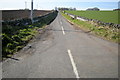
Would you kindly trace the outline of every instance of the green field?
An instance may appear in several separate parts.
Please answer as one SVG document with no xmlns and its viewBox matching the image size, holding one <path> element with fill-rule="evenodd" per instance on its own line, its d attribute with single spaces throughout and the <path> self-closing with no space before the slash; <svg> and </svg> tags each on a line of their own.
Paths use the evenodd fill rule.
<svg viewBox="0 0 120 80">
<path fill-rule="evenodd" d="M 96 19 L 107 23 L 111 23 L 120 24 L 120 22 L 117 20 L 120 19 L 120 17 L 119 15 L 119 17 L 118 19 L 118 15 L 120 12 L 119 10 L 119 12 L 119 13 L 118 12 L 118 11 L 67 11 L 65 12 L 69 13 L 80 16 L 85 17 L 91 19 Z"/>
<path fill-rule="evenodd" d="M 90 31 L 91 34 L 95 35 L 107 40 L 114 41 L 112 42 L 120 43 L 119 40 L 120 40 L 119 33 L 119 29 L 113 27 L 109 27 L 105 26 L 107 27 L 99 26 L 100 25 L 95 26 L 95 25 L 90 23 L 90 22 L 78 20 L 76 19 L 72 19 L 71 17 L 67 15 L 62 12 L 61 13 L 64 17 L 65 18 L 71 23 L 77 26 L 82 30 L 86 32 Z"/>
</svg>

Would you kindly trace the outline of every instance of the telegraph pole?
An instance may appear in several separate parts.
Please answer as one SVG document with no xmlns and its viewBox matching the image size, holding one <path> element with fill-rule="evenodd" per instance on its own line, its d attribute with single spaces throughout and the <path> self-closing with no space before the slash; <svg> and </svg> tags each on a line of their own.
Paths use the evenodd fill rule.
<svg viewBox="0 0 120 80">
<path fill-rule="evenodd" d="M 25 0 L 25 9 L 27 9 L 27 2 Z"/>
<path fill-rule="evenodd" d="M 31 19 L 33 25 L 33 0 L 31 0 Z"/>
</svg>

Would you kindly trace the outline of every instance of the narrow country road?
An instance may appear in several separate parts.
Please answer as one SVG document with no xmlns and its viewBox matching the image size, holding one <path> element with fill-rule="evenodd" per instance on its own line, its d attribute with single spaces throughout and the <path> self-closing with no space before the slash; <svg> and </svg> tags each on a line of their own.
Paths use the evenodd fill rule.
<svg viewBox="0 0 120 80">
<path fill-rule="evenodd" d="M 115 43 L 109 42 L 105 40 L 101 39 L 81 30 L 78 30 L 66 20 L 64 19 L 60 13 L 58 13 L 58 15 L 54 21 L 49 25 L 46 31 L 42 36 L 37 38 L 37 41 L 30 43 L 32 47 L 28 49 L 25 48 L 16 55 L 13 59 L 9 59 L 3 62 L 2 66 L 3 72 L 3 78 L 117 78 L 118 76 L 118 45 Z"/>
</svg>

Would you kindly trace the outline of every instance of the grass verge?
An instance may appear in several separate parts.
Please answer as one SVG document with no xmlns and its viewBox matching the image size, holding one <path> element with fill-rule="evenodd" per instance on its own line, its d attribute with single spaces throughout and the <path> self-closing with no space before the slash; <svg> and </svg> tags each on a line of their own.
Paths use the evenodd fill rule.
<svg viewBox="0 0 120 80">
<path fill-rule="evenodd" d="M 61 13 L 64 17 L 65 18 L 70 22 L 78 26 L 83 30 L 85 31 L 89 31 L 95 35 L 96 35 L 104 39 L 114 42 L 119 43 L 120 36 L 119 35 L 119 29 L 108 27 L 110 26 L 100 26 L 96 25 L 92 22 L 82 21 L 76 19 L 72 19 L 71 17 L 67 15 L 62 12 Z"/>
</svg>

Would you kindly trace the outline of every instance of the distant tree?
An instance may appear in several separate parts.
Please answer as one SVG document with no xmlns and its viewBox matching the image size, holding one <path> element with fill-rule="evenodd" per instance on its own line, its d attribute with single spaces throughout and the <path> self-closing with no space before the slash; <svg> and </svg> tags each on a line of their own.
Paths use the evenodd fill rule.
<svg viewBox="0 0 120 80">
<path fill-rule="evenodd" d="M 55 9 L 56 10 L 58 10 L 56 6 Z"/>
<path fill-rule="evenodd" d="M 74 11 L 76 11 L 76 8 L 73 8 Z"/>
<path fill-rule="evenodd" d="M 58 10 L 64 10 L 62 11 L 67 10 L 76 10 L 76 8 L 71 8 L 73 7 L 67 8 L 60 8 L 59 6 Z"/>
</svg>

